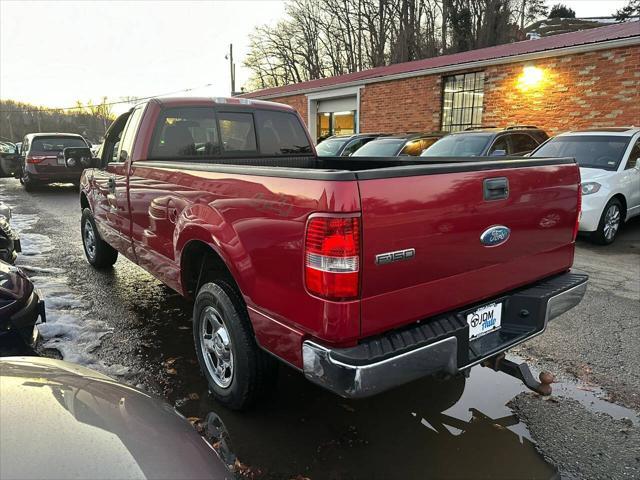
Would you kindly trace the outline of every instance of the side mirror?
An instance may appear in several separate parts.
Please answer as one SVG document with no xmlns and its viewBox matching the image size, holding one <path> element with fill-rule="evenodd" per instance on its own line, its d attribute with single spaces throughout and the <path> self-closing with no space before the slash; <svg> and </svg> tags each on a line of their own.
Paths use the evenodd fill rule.
<svg viewBox="0 0 640 480">
<path fill-rule="evenodd" d="M 89 147 L 68 147 L 63 150 L 64 162 L 67 168 L 75 170 L 82 170 L 88 168 L 93 168 L 99 166 L 100 162 L 100 159 L 94 157 Z"/>
<path fill-rule="evenodd" d="M 506 150 L 502 149 L 496 149 L 498 150 L 494 150 L 490 155 L 491 156 L 506 156 L 507 153 Z"/>
</svg>

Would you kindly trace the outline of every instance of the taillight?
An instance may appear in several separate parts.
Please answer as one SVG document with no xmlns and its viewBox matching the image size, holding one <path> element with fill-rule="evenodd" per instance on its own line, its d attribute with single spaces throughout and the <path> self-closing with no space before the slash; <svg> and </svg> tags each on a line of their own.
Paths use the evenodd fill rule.
<svg viewBox="0 0 640 480">
<path fill-rule="evenodd" d="M 579 225 L 581 213 L 582 201 L 582 190 L 581 185 L 578 185 L 577 206 L 576 217 L 573 234 L 573 241 L 576 241 L 577 236 L 579 229 Z"/>
<path fill-rule="evenodd" d="M 27 156 L 26 159 L 26 163 L 31 164 L 38 164 L 50 157 L 46 156 Z"/>
<path fill-rule="evenodd" d="M 313 217 L 309 222 L 307 226 L 305 246 L 305 281 L 308 291 L 323 298 L 334 300 L 345 300 L 357 298 L 359 294 L 360 234 L 360 219 L 356 217 Z"/>
</svg>

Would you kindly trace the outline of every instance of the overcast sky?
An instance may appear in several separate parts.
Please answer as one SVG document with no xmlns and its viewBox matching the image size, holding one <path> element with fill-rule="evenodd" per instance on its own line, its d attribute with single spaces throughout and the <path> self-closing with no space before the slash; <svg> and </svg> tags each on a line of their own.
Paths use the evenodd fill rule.
<svg viewBox="0 0 640 480">
<path fill-rule="evenodd" d="M 193 88 L 193 95 L 226 96 L 230 91 L 229 66 L 225 58 L 230 43 L 234 44 L 237 77 L 236 88 L 240 88 L 251 73 L 242 67 L 242 60 L 247 51 L 248 35 L 256 25 L 274 22 L 284 14 L 284 2 L 272 0 L 246 1 L 108 1 L 31 2 L 10 0 L 0 0 L 0 98 L 18 100 L 41 105 L 60 107 L 73 106 L 77 99 L 98 101 L 103 95 L 117 101 L 122 97 L 140 97 Z M 624 0 L 575 0 L 561 2 L 574 9 L 579 17 L 610 15 L 625 4 Z M 550 6 L 560 0 L 547 0 Z"/>
</svg>

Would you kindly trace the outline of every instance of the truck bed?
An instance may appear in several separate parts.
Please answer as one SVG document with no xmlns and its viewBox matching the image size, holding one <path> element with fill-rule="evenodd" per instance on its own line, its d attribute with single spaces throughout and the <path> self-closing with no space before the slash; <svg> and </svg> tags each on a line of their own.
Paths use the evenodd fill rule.
<svg viewBox="0 0 640 480">
<path fill-rule="evenodd" d="M 166 193 L 175 196 L 179 190 L 189 204 L 195 201 L 194 193 L 186 193 L 195 184 L 200 192 L 197 203 L 216 207 L 228 225 L 252 225 L 251 233 L 238 230 L 236 234 L 254 268 L 245 280 L 241 271 L 238 279 L 258 331 L 271 320 L 294 327 L 293 336 L 304 337 L 307 333 L 326 342 L 344 344 L 472 304 L 570 269 L 573 259 L 573 239 L 580 174 L 572 158 L 344 158 L 306 156 L 285 158 L 258 158 L 179 162 L 135 160 L 130 194 L 138 192 L 136 177 L 167 179 L 178 185 Z M 361 299 L 348 302 L 328 302 L 308 295 L 299 279 L 307 217 L 314 212 L 359 212 L 362 220 L 361 271 Z M 496 225 L 508 225 L 512 236 L 504 245 L 486 248 L 479 240 L 484 230 Z M 483 200 L 483 181 L 492 178 L 503 178 L 509 183 L 507 199 L 492 201 Z M 409 261 L 377 265 L 377 255 L 411 249 L 416 253 Z M 286 329 L 275 330 L 269 348 L 277 350 Z M 145 240 L 134 247 L 141 259 L 149 241 Z M 259 237 L 269 248 L 253 248 Z M 148 192 L 148 183 L 143 183 L 140 192 Z M 289 296 L 291 302 L 281 302 L 282 295 Z M 136 238 L 135 221 L 132 234 Z"/>
</svg>

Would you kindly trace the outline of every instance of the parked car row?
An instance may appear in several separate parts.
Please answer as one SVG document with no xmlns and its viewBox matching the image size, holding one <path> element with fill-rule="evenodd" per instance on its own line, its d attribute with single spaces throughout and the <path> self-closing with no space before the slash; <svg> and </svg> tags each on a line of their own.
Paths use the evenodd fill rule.
<svg viewBox="0 0 640 480">
<path fill-rule="evenodd" d="M 544 131 L 534 126 L 511 126 L 506 128 L 488 127 L 472 127 L 463 131 L 450 133 L 441 131 L 431 132 L 415 132 L 399 134 L 378 133 L 370 134 L 362 133 L 354 135 L 329 137 L 317 145 L 318 156 L 350 156 L 363 157 L 406 156 L 429 156 L 433 157 L 444 156 L 448 157 L 525 155 L 531 152 L 549 137 Z"/>
<path fill-rule="evenodd" d="M 628 127 L 593 129 L 564 133 L 550 139 L 543 130 L 534 126 L 513 126 L 504 128 L 491 127 L 473 128 L 451 133 L 440 132 L 400 135 L 392 135 L 381 133 L 329 138 L 318 145 L 318 155 L 365 157 L 388 156 L 453 157 L 522 157 L 574 157 L 579 165 L 582 179 L 582 212 L 578 229 L 596 243 L 609 244 L 614 241 L 622 224 L 640 213 L 640 128 Z M 353 148 L 363 142 L 359 148 Z"/>
</svg>

